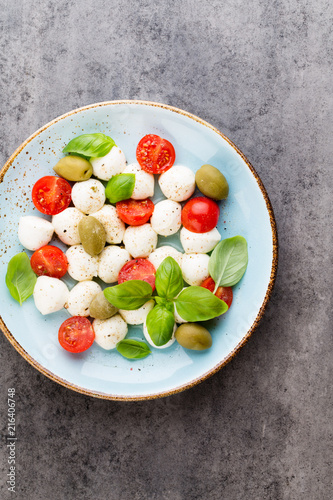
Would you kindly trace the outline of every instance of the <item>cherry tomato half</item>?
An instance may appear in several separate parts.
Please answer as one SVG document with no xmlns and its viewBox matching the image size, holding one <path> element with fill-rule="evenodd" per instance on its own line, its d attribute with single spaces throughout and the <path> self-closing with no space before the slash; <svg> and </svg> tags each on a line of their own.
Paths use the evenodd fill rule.
<svg viewBox="0 0 333 500">
<path fill-rule="evenodd" d="M 92 326 L 90 322 L 86 317 L 78 316 L 74 316 L 69 318 L 63 322 L 59 329 L 58 338 L 60 345 L 66 350 L 73 353 L 79 353 L 84 351 L 88 349 L 92 344 L 95 338 L 95 334 Z"/>
<path fill-rule="evenodd" d="M 138 258 L 130 261 L 125 264 L 121 269 L 118 276 L 118 283 L 120 284 L 126 281 L 133 280 L 141 280 L 145 281 L 151 285 L 153 290 L 155 289 L 155 279 L 156 271 L 152 263 L 147 259 L 142 258 Z"/>
<path fill-rule="evenodd" d="M 30 263 L 33 270 L 38 276 L 44 275 L 56 278 L 60 278 L 64 276 L 67 272 L 68 264 L 67 258 L 60 248 L 50 245 L 46 245 L 35 251 L 31 257 Z"/>
<path fill-rule="evenodd" d="M 143 170 L 150 173 L 159 174 L 164 172 L 171 168 L 175 160 L 175 151 L 173 145 L 168 141 L 157 135 L 152 134 L 148 134 L 141 139 L 137 147 L 136 154 L 137 160 Z"/>
<path fill-rule="evenodd" d="M 215 294 L 218 298 L 224 301 L 228 306 L 230 308 L 233 298 L 233 294 L 232 287 L 218 287 L 218 288 Z M 213 292 L 215 288 L 215 284 L 214 280 L 210 277 L 208 277 L 202 282 L 200 286 L 205 288 Z"/>
<path fill-rule="evenodd" d="M 154 203 L 148 198 L 144 200 L 135 200 L 131 199 L 120 201 L 116 203 L 116 208 L 118 216 L 127 224 L 134 226 L 138 226 L 148 222 L 154 210 Z"/>
<path fill-rule="evenodd" d="M 61 212 L 67 208 L 71 201 L 71 186 L 65 179 L 54 176 L 45 176 L 38 180 L 33 187 L 32 192 L 32 201 L 37 209 L 44 214 L 51 215 L 55 215 Z"/>
<path fill-rule="evenodd" d="M 215 228 L 218 222 L 220 212 L 217 203 L 210 199 L 205 197 L 196 197 L 187 202 L 183 208 L 181 218 L 182 223 L 185 228 L 192 232 L 199 233 L 204 233 L 210 231 Z"/>
</svg>

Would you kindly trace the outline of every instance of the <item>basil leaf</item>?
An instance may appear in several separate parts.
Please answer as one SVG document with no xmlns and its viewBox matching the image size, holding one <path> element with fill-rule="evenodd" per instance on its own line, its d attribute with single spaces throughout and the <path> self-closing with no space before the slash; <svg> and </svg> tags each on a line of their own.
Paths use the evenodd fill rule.
<svg viewBox="0 0 333 500">
<path fill-rule="evenodd" d="M 101 133 L 93 133 L 91 134 L 84 134 L 79 136 L 72 139 L 63 150 L 64 153 L 74 153 L 83 155 L 90 158 L 93 157 L 102 157 L 109 153 L 113 146 L 115 146 L 115 143 L 112 138 Z"/>
<path fill-rule="evenodd" d="M 177 262 L 170 256 L 165 258 L 158 268 L 156 274 L 156 279 L 155 284 L 157 292 L 160 296 L 165 298 L 172 299 L 181 291 L 184 285 L 181 268 Z"/>
<path fill-rule="evenodd" d="M 149 355 L 151 351 L 149 347 L 145 342 L 139 341 L 132 339 L 126 339 L 117 343 L 116 348 L 119 353 L 124 357 L 128 359 L 140 359 L 144 358 Z"/>
<path fill-rule="evenodd" d="M 132 195 L 134 189 L 135 181 L 135 174 L 117 174 L 111 178 L 108 182 L 105 190 L 105 194 L 109 201 L 113 204 L 123 200 L 129 199 Z"/>
<path fill-rule="evenodd" d="M 212 278 L 215 282 L 216 287 L 221 286 L 227 287 L 232 286 L 239 282 L 246 270 L 248 261 L 247 241 L 241 236 L 236 236 L 221 241 L 215 248 L 210 257 L 209 264 L 209 272 Z"/>
<path fill-rule="evenodd" d="M 29 258 L 25 252 L 21 252 L 16 255 L 9 261 L 5 278 L 6 284 L 12 297 L 21 304 L 32 295 L 37 279 L 37 278 L 31 267 Z"/>
<path fill-rule="evenodd" d="M 167 343 L 171 339 L 173 331 L 175 321 L 173 312 L 172 312 L 162 305 L 156 305 L 148 314 L 146 320 L 146 324 L 148 332 L 152 340 L 156 346 L 161 346 Z"/>
<path fill-rule="evenodd" d="M 68 156 L 76 156 L 84 159 L 88 161 L 90 160 L 90 157 L 83 154 L 77 153 L 69 153 Z"/>
<path fill-rule="evenodd" d="M 174 310 L 174 305 L 173 301 L 167 300 L 167 299 L 156 296 L 154 297 L 153 297 L 158 305 L 162 305 L 172 312 L 173 314 Z"/>
<path fill-rule="evenodd" d="M 141 280 L 130 280 L 121 284 L 104 289 L 104 295 L 108 301 L 118 309 L 131 310 L 137 309 L 144 305 L 148 300 L 152 298 L 152 288 L 150 284 Z"/>
<path fill-rule="evenodd" d="M 199 286 L 190 286 L 181 292 L 175 301 L 177 311 L 181 318 L 190 322 L 203 321 L 212 319 L 224 313 L 229 309 L 226 303 L 218 298 L 211 292 L 209 290 Z"/>
</svg>

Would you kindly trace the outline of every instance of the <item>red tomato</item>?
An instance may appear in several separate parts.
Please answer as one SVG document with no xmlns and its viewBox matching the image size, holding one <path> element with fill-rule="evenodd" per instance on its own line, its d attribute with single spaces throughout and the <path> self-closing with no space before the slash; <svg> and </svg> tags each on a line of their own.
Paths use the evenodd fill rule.
<svg viewBox="0 0 333 500">
<path fill-rule="evenodd" d="M 48 215 L 55 215 L 61 212 L 67 208 L 71 201 L 71 186 L 65 179 L 54 176 L 45 176 L 38 180 L 33 187 L 32 192 L 32 200 L 36 208 L 41 212 Z"/>
<path fill-rule="evenodd" d="M 218 288 L 215 294 L 218 298 L 224 301 L 228 306 L 230 308 L 233 298 L 233 294 L 232 287 L 218 287 Z M 205 288 L 213 292 L 215 288 L 215 284 L 214 280 L 210 277 L 208 277 L 202 282 L 200 286 Z"/>
<path fill-rule="evenodd" d="M 147 259 L 142 258 L 138 258 L 130 261 L 125 264 L 121 269 L 118 276 L 118 283 L 120 284 L 126 281 L 133 280 L 141 280 L 145 281 L 151 285 L 154 291 L 155 287 L 155 277 L 156 271 L 152 263 Z"/>
<path fill-rule="evenodd" d="M 90 322 L 86 317 L 78 316 L 74 316 L 69 318 L 63 322 L 59 329 L 58 338 L 60 345 L 66 350 L 73 353 L 79 353 L 84 351 L 88 349 L 92 344 L 95 338 L 95 334 L 92 326 Z"/>
<path fill-rule="evenodd" d="M 137 160 L 143 170 L 150 173 L 159 174 L 164 172 L 171 168 L 175 160 L 175 151 L 173 145 L 168 141 L 158 136 L 159 135 L 148 134 L 141 139 L 137 147 L 136 154 Z"/>
<path fill-rule="evenodd" d="M 120 201 L 116 203 L 116 209 L 119 217 L 127 224 L 134 226 L 138 226 L 143 224 L 147 222 L 150 218 L 154 210 L 154 203 L 148 198 L 144 200 L 135 200 L 131 199 Z"/>
<path fill-rule="evenodd" d="M 38 276 L 44 275 L 56 278 L 61 278 L 66 274 L 68 266 L 68 262 L 66 257 L 62 250 L 57 247 L 50 245 L 46 245 L 35 251 L 31 257 L 30 263 L 33 270 Z"/>
<path fill-rule="evenodd" d="M 185 228 L 192 232 L 199 233 L 204 233 L 212 230 L 217 225 L 219 217 L 219 208 L 216 202 L 215 202 L 209 198 L 203 197 L 196 197 L 187 202 L 183 208 L 181 216 L 182 223 Z"/>
</svg>

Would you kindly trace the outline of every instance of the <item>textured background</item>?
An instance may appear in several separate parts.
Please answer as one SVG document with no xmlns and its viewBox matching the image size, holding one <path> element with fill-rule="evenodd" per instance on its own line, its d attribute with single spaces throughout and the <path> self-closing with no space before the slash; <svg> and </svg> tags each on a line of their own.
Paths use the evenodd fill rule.
<svg viewBox="0 0 333 500">
<path fill-rule="evenodd" d="M 215 376 L 189 391 L 160 400 L 127 403 L 96 400 L 72 392 L 48 380 L 22 359 L 4 337 L 0 337 L 2 441 L 1 456 L 0 498 L 6 498 L 7 452 L 5 448 L 7 387 L 17 388 L 18 470 L 16 498 L 38 500 L 81 499 L 140 500 L 278 500 L 282 499 L 325 500 L 332 498 L 332 255 L 332 25 L 333 9 L 330 0 L 278 0 L 270 3 L 263 0 L 185 0 L 172 2 L 145 0 L 125 2 L 93 0 L 22 0 L 18 2 L 1 0 L 1 132 L 0 153 L 2 165 L 19 144 L 44 123 L 74 108 L 99 101 L 129 98 L 152 100 L 178 106 L 205 119 L 225 133 L 248 156 L 266 186 L 274 208 L 279 231 L 280 252 L 279 273 L 269 310 L 257 331 L 235 359 Z"/>
</svg>

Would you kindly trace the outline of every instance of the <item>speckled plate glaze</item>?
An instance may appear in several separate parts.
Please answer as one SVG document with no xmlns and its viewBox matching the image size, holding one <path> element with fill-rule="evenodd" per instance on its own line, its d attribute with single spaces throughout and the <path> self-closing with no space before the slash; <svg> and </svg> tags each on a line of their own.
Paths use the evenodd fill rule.
<svg viewBox="0 0 333 500">
<path fill-rule="evenodd" d="M 118 400 L 139 400 L 166 396 L 189 388 L 213 374 L 226 364 L 249 338 L 263 314 L 271 293 L 276 274 L 277 262 L 277 236 L 273 211 L 263 184 L 250 163 L 232 142 L 210 124 L 184 111 L 157 103 L 138 101 L 112 101 L 92 105 L 72 111 L 50 122 L 35 133 L 18 148 L 0 172 L 0 224 L 1 311 L 0 326 L 10 342 L 25 359 L 46 376 L 68 388 L 95 397 Z M 157 134 L 171 141 L 175 148 L 177 163 L 186 165 L 195 171 L 205 162 L 214 165 L 224 173 L 230 185 L 230 193 L 227 201 L 221 203 L 221 215 L 218 228 L 223 238 L 240 234 L 247 238 L 249 250 L 249 266 L 240 283 L 234 287 L 234 301 L 230 310 L 222 317 L 209 322 L 208 327 L 213 337 L 213 348 L 203 352 L 186 351 L 176 343 L 166 350 L 156 350 L 144 360 L 130 361 L 123 358 L 116 352 L 104 351 L 96 345 L 86 352 L 78 355 L 67 353 L 58 345 L 57 336 L 59 326 L 69 316 L 65 310 L 44 317 L 37 311 L 31 298 L 20 307 L 11 297 L 5 285 L 7 263 L 13 255 L 23 250 L 17 238 L 18 219 L 22 215 L 40 215 L 33 206 L 30 195 L 33 184 L 43 175 L 52 175 L 52 168 L 62 155 L 61 150 L 74 136 L 94 132 L 102 132 L 113 137 L 116 143 L 125 153 L 128 162 L 135 161 L 136 144 L 147 133 Z M 181 250 L 179 235 L 168 238 L 159 237 L 159 245 L 168 243 Z M 143 338 L 142 327 L 130 327 L 129 337 Z M 159 201 L 164 197 L 157 188 L 154 201 Z M 67 285 L 72 286 L 74 282 L 66 278 Z"/>
</svg>

